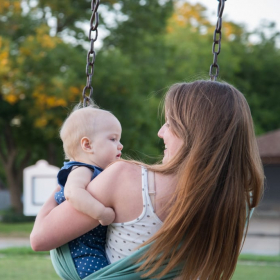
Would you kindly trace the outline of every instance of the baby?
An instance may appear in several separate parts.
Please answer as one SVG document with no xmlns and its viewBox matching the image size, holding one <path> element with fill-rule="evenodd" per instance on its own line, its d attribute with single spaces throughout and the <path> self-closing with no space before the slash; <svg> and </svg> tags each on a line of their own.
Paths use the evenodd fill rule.
<svg viewBox="0 0 280 280">
<path fill-rule="evenodd" d="M 107 227 L 101 225 L 108 225 L 113 222 L 115 218 L 115 213 L 111 208 L 106 207 L 87 192 L 86 188 L 90 181 L 103 171 L 105 167 L 116 160 L 120 159 L 123 146 L 120 142 L 122 129 L 119 121 L 114 115 L 107 111 L 98 109 L 91 106 L 84 108 L 75 108 L 63 124 L 60 133 L 66 158 L 70 160 L 64 164 L 58 174 L 58 182 L 62 189 L 54 195 L 58 204 L 62 203 L 65 199 L 71 203 L 74 208 L 100 221 L 100 225 L 82 236 L 68 243 L 72 258 L 74 262 L 79 278 L 83 278 L 109 264 L 106 258 L 105 249 L 106 233 Z"/>
</svg>

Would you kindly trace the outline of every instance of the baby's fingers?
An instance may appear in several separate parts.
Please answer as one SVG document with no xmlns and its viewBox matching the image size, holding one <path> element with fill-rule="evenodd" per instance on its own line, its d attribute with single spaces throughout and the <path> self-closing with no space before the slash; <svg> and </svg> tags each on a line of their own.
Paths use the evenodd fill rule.
<svg viewBox="0 0 280 280">
<path fill-rule="evenodd" d="M 111 224 L 115 219 L 115 213 L 112 208 L 106 207 L 105 212 L 104 210 L 104 215 L 103 219 L 100 219 L 99 221 L 101 225 L 105 226 Z"/>
</svg>

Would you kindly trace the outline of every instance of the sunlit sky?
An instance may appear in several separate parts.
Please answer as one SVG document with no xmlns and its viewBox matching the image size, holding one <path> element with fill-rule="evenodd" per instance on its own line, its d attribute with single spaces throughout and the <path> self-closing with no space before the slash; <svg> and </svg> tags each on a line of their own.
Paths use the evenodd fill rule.
<svg viewBox="0 0 280 280">
<path fill-rule="evenodd" d="M 245 24 L 247 30 L 252 31 L 260 25 L 261 20 L 275 21 L 277 30 L 280 30 L 280 0 L 227 0 L 225 3 L 225 7 L 223 15 L 228 20 L 230 20 L 236 23 L 241 23 Z M 189 0 L 187 1 L 193 4 L 196 3 L 200 3 L 208 9 L 210 14 L 213 21 L 214 22 L 217 15 L 218 0 Z"/>
</svg>

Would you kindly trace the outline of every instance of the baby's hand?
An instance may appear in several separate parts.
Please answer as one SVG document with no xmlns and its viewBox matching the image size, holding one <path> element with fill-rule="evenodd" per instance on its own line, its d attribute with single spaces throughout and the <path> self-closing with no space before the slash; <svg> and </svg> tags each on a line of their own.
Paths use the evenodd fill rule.
<svg viewBox="0 0 280 280">
<path fill-rule="evenodd" d="M 111 224 L 115 219 L 115 213 L 112 208 L 108 207 L 106 207 L 104 212 L 103 214 L 103 218 L 99 220 L 99 223 L 104 226 Z"/>
</svg>

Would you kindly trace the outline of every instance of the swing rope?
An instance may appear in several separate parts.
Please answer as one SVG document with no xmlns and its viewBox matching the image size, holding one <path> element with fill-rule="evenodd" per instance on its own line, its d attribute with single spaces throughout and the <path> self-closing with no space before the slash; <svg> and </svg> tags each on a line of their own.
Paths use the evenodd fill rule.
<svg viewBox="0 0 280 280">
<path fill-rule="evenodd" d="M 222 30 L 221 32 L 222 26 L 222 17 L 226 0 L 217 0 L 219 1 L 217 13 L 218 18 L 214 32 L 212 49 L 213 59 L 213 63 L 211 64 L 209 74 L 211 81 L 216 81 L 219 73 L 219 66 L 217 63 L 217 59 L 219 54 L 221 50 L 221 46 Z M 213 68 L 216 68 L 215 74 L 214 72 Z M 216 51 L 216 46 L 218 46 L 217 49 Z"/>
<path fill-rule="evenodd" d="M 91 5 L 92 15 L 90 21 L 89 36 L 88 36 L 90 43 L 90 49 L 87 54 L 86 74 L 87 78 L 86 86 L 84 88 L 82 93 L 83 101 L 83 107 L 85 107 L 90 104 L 91 99 L 93 92 L 93 88 L 91 84 L 92 83 L 92 79 L 94 72 L 94 66 L 96 54 L 95 53 L 94 46 L 94 42 L 97 40 L 98 34 L 99 15 L 97 11 L 99 6 L 100 0 L 93 0 L 91 1 Z M 86 94 L 86 90 L 90 91 L 88 97 Z"/>
</svg>

